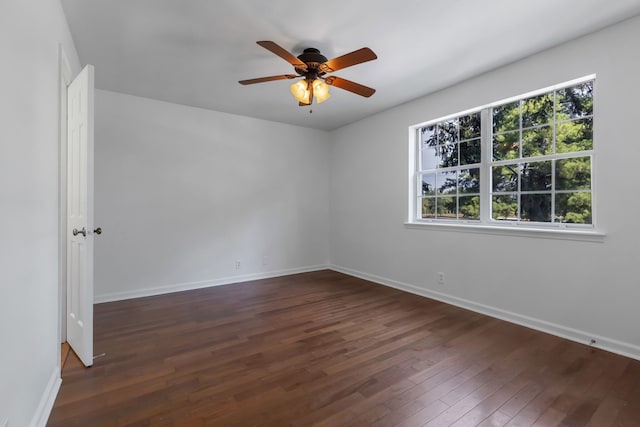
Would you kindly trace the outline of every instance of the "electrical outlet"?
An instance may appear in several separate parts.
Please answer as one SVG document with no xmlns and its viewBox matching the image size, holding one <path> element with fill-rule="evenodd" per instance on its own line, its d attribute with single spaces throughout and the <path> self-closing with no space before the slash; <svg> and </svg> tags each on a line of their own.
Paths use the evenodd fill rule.
<svg viewBox="0 0 640 427">
<path fill-rule="evenodd" d="M 262 264 L 263 266 L 267 266 L 269 263 L 269 257 L 266 255 L 265 254 L 262 258 Z"/>
<path fill-rule="evenodd" d="M 437 281 L 439 285 L 444 285 L 445 283 L 445 273 L 443 272 L 438 272 L 437 275 Z"/>
<path fill-rule="evenodd" d="M 241 262 L 240 260 L 236 260 L 235 264 L 235 268 L 236 270 L 240 270 L 241 268 Z"/>
</svg>

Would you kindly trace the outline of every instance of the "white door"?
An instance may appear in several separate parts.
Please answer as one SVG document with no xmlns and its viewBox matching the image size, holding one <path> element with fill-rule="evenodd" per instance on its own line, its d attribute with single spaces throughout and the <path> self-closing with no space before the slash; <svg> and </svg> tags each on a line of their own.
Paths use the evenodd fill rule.
<svg viewBox="0 0 640 427">
<path fill-rule="evenodd" d="M 67 341 L 86 367 L 93 365 L 93 242 L 94 237 L 93 220 L 93 157 L 94 137 L 93 133 L 94 95 L 94 67 L 88 64 L 69 86 L 67 94 L 67 209 Z"/>
</svg>

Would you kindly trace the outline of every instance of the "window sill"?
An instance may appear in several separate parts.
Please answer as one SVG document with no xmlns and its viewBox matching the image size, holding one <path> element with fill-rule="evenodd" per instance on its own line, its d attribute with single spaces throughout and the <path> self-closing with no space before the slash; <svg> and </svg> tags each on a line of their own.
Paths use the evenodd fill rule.
<svg viewBox="0 0 640 427">
<path fill-rule="evenodd" d="M 465 223 L 463 224 L 445 223 L 425 222 L 408 222 L 404 224 L 406 228 L 415 229 L 444 231 L 485 234 L 520 237 L 590 242 L 604 242 L 606 235 L 605 233 L 593 230 L 589 230 L 545 228 L 532 228 L 521 226 L 497 226 Z"/>
</svg>

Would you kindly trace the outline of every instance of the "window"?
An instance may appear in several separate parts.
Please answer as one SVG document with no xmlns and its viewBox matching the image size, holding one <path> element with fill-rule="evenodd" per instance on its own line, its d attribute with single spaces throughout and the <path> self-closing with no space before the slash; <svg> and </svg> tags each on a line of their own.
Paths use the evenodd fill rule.
<svg viewBox="0 0 640 427">
<path fill-rule="evenodd" d="M 416 203 L 412 204 L 414 222 L 437 222 L 486 225 L 515 225 L 536 227 L 577 228 L 593 228 L 592 190 L 593 132 L 593 95 L 594 79 L 590 77 L 526 96 L 492 104 L 488 106 L 414 127 L 416 142 L 414 180 Z"/>
<path fill-rule="evenodd" d="M 418 130 L 421 143 L 419 173 L 421 185 L 421 218 L 458 219 L 480 219 L 480 175 L 481 151 L 481 122 L 480 113 L 476 112 L 423 127 Z"/>
</svg>

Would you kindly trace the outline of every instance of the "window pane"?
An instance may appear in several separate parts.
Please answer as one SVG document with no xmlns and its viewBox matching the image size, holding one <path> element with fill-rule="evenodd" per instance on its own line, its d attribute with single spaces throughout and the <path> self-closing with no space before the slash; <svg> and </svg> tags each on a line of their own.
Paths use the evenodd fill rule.
<svg viewBox="0 0 640 427">
<path fill-rule="evenodd" d="M 592 213 L 591 193 L 587 192 L 577 192 L 575 193 L 567 193 L 557 194 L 555 201 L 556 221 L 566 223 L 592 224 Z"/>
<path fill-rule="evenodd" d="M 556 177 L 556 190 L 587 190 L 591 189 L 591 164 L 590 157 L 582 157 L 557 160 L 555 173 Z"/>
<path fill-rule="evenodd" d="M 472 139 L 480 137 L 481 129 L 481 122 L 480 111 L 466 116 L 459 117 L 460 140 L 465 140 Z"/>
<path fill-rule="evenodd" d="M 514 159 L 520 157 L 519 150 L 519 145 L 520 131 L 516 131 L 512 132 L 509 132 L 493 136 L 493 160 L 501 160 Z"/>
<path fill-rule="evenodd" d="M 496 220 L 513 221 L 518 220 L 517 214 L 518 210 L 517 196 L 513 195 L 505 195 L 501 196 L 492 196 L 492 219 Z"/>
<path fill-rule="evenodd" d="M 435 130 L 435 125 L 430 125 L 432 126 L 427 126 L 420 129 L 420 133 L 421 149 L 424 149 L 429 147 L 433 147 L 437 145 L 437 140 Z"/>
<path fill-rule="evenodd" d="M 492 108 L 493 126 L 493 132 L 497 133 L 505 131 L 518 129 L 520 126 L 520 106 L 519 101 Z"/>
<path fill-rule="evenodd" d="M 444 145 L 438 145 L 436 149 L 436 154 L 438 157 L 438 166 L 443 168 L 457 166 L 458 164 L 458 144 L 446 144 Z"/>
<path fill-rule="evenodd" d="M 440 159 L 438 155 L 438 151 L 437 147 L 432 147 L 434 148 L 429 148 L 422 150 L 421 155 L 421 170 L 429 170 L 434 169 L 440 164 Z"/>
<path fill-rule="evenodd" d="M 481 162 L 481 143 L 480 139 L 475 139 L 459 143 L 460 151 L 460 165 L 476 164 Z"/>
<path fill-rule="evenodd" d="M 521 191 L 534 191 L 551 190 L 551 161 L 546 161 L 544 162 L 534 162 L 522 164 L 521 179 Z"/>
<path fill-rule="evenodd" d="M 592 118 L 588 118 L 567 122 L 557 124 L 556 129 L 556 151 L 560 153 L 575 152 L 593 149 L 593 122 Z"/>
<path fill-rule="evenodd" d="M 557 121 L 583 117 L 592 115 L 593 111 L 593 81 L 589 81 L 581 84 L 557 91 Z"/>
<path fill-rule="evenodd" d="M 523 194 L 521 197 L 521 210 L 520 215 L 521 221 L 544 222 L 551 222 L 551 194 Z"/>
<path fill-rule="evenodd" d="M 447 121 L 441 122 L 437 124 L 437 130 L 438 144 L 453 143 L 458 142 L 458 119 L 452 119 Z"/>
<path fill-rule="evenodd" d="M 480 220 L 480 196 L 473 196 L 471 197 L 459 197 L 459 219 L 470 220 Z"/>
<path fill-rule="evenodd" d="M 437 173 L 436 183 L 437 189 L 439 194 L 445 194 L 456 193 L 457 187 L 456 171 L 449 171 L 445 172 L 441 172 Z"/>
<path fill-rule="evenodd" d="M 436 180 L 435 173 L 430 174 L 423 174 L 421 179 L 422 185 L 422 195 L 435 195 L 436 185 Z"/>
<path fill-rule="evenodd" d="M 453 219 L 457 219 L 457 204 L 456 197 L 438 197 L 437 202 L 437 218 Z"/>
<path fill-rule="evenodd" d="M 421 170 L 429 170 L 441 167 L 452 167 L 458 165 L 458 144 L 447 144 L 445 145 L 439 145 L 422 150 L 421 155 Z"/>
<path fill-rule="evenodd" d="M 437 146 L 436 128 L 433 124 L 432 126 L 427 126 L 420 129 L 421 153 L 421 158 L 420 162 L 421 166 L 421 170 L 435 169 L 440 162 L 439 153 Z"/>
<path fill-rule="evenodd" d="M 548 126 L 538 127 L 525 130 L 523 130 L 522 139 L 522 157 L 531 157 L 552 154 L 553 146 L 553 142 L 552 127 Z"/>
<path fill-rule="evenodd" d="M 510 165 L 498 166 L 492 167 L 492 190 L 495 192 L 509 192 L 518 190 L 518 165 L 516 164 Z"/>
<path fill-rule="evenodd" d="M 480 193 L 480 185 L 479 181 L 480 177 L 480 168 L 471 168 L 473 169 L 460 170 L 458 178 L 458 189 L 459 193 Z"/>
<path fill-rule="evenodd" d="M 436 218 L 436 198 L 432 197 L 422 197 L 422 218 Z"/>
<path fill-rule="evenodd" d="M 541 95 L 523 100 L 522 103 L 522 124 L 523 128 L 542 125 L 550 123 L 553 119 L 554 106 L 553 93 Z"/>
</svg>

